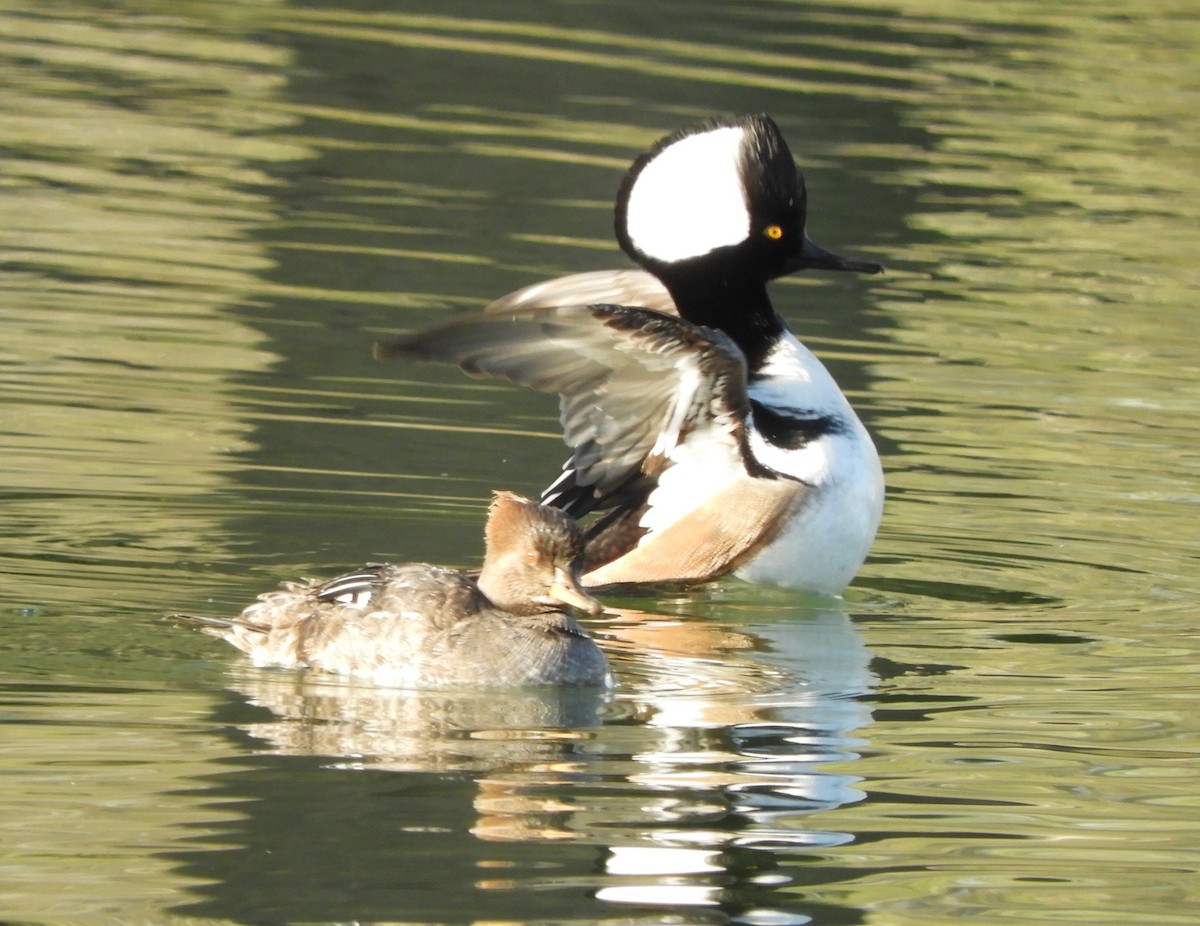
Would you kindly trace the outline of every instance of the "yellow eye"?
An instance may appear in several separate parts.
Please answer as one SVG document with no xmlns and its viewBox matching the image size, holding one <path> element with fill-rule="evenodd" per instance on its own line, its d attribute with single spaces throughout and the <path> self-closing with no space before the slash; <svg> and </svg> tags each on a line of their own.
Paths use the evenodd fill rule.
<svg viewBox="0 0 1200 926">
<path fill-rule="evenodd" d="M 531 566 L 536 566 L 540 564 L 541 559 L 541 555 L 539 551 L 535 549 L 531 549 L 526 552 L 525 557 L 527 563 Z"/>
<path fill-rule="evenodd" d="M 783 237 L 784 232 L 782 226 L 775 224 L 767 226 L 763 231 L 763 233 L 768 239 L 777 240 Z"/>
</svg>

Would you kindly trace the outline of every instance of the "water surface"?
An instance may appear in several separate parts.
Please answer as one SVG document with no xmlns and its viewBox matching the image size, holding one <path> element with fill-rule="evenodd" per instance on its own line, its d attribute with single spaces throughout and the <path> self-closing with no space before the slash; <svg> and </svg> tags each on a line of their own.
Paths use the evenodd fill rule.
<svg viewBox="0 0 1200 926">
<path fill-rule="evenodd" d="M 0 538 L 0 916 L 19 921 L 822 923 L 1190 923 L 1197 898 L 1196 637 L 1200 338 L 1192 321 L 1200 204 L 1196 11 L 1178 0 L 1077 5 L 855 0 L 834 4 L 621 2 L 494 4 L 7 3 L 0 12 L 4 149 L 0 156 L 4 529 Z M 373 339 L 445 318 L 548 275 L 626 265 L 611 239 L 611 199 L 628 160 L 665 130 L 722 110 L 772 112 L 807 171 L 816 240 L 888 264 L 884 278 L 804 277 L 775 285 L 777 305 L 837 375 L 879 441 L 890 501 L 873 555 L 843 601 L 827 601 L 731 582 L 678 595 L 610 601 L 617 613 L 592 625 L 618 670 L 614 694 L 428 695 L 252 669 L 229 648 L 160 620 L 174 609 L 229 614 L 285 576 L 332 573 L 380 556 L 473 565 L 489 490 L 538 491 L 563 460 L 552 400 L 436 367 L 374 364 Z"/>
</svg>

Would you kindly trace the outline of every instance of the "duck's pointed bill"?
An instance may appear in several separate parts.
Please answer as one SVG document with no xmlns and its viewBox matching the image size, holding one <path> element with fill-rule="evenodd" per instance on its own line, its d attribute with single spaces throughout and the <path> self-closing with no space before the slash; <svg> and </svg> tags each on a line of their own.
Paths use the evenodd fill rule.
<svg viewBox="0 0 1200 926">
<path fill-rule="evenodd" d="M 792 271 L 807 269 L 817 269 L 866 273 L 875 274 L 883 271 L 884 267 L 876 262 L 844 257 L 827 250 L 814 243 L 806 234 L 802 247 L 793 264 Z"/>
<path fill-rule="evenodd" d="M 592 616 L 599 615 L 603 610 L 603 604 L 583 590 L 576 576 L 568 570 L 559 568 L 556 572 L 555 580 L 548 590 L 548 595 L 555 600 Z"/>
</svg>

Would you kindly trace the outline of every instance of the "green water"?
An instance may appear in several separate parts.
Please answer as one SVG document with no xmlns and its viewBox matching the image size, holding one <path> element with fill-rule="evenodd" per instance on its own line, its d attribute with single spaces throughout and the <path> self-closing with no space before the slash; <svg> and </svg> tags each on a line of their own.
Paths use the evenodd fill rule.
<svg viewBox="0 0 1200 926">
<path fill-rule="evenodd" d="M 1197 672 L 1200 337 L 1193 317 L 1200 241 L 1200 12 L 1184 1 L 1058 3 L 903 0 L 362 5 L 198 2 L 0 3 L 0 486 L 0 919 L 23 922 L 305 922 L 705 924 L 1198 923 Z M 627 265 L 611 238 L 611 199 L 628 160 L 668 129 L 723 110 L 771 112 L 807 173 L 816 241 L 886 263 L 885 277 L 806 276 L 776 284 L 774 297 L 800 336 L 827 361 L 880 443 L 890 493 L 873 555 L 841 603 L 730 582 L 678 596 L 609 601 L 620 614 L 592 625 L 618 670 L 614 695 L 423 696 L 250 668 L 229 648 L 160 620 L 170 610 L 231 613 L 284 577 L 335 572 L 378 557 L 474 565 L 489 490 L 539 490 L 563 461 L 552 400 L 436 367 L 374 364 L 369 344 L 555 274 Z"/>
</svg>

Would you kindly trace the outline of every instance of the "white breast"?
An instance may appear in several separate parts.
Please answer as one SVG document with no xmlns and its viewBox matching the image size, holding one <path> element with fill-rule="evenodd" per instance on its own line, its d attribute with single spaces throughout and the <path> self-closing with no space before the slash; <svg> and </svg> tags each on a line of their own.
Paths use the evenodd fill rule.
<svg viewBox="0 0 1200 926">
<path fill-rule="evenodd" d="M 840 427 L 792 451 L 771 444 L 755 431 L 750 434 L 751 453 L 765 466 L 808 483 L 812 488 L 800 512 L 789 522 L 780 535 L 736 573 L 746 580 L 839 595 L 864 562 L 881 520 L 884 494 L 883 474 L 878 454 L 871 438 L 840 389 L 820 361 L 789 332 L 771 352 L 750 389 L 752 399 L 782 412 L 811 417 L 827 416 L 837 420 Z"/>
<path fill-rule="evenodd" d="M 821 437 L 800 451 L 791 452 L 798 469 L 821 474 L 797 515 L 786 525 L 781 533 L 736 573 L 746 580 L 809 590 L 825 594 L 840 594 L 858 572 L 873 542 L 882 514 L 884 491 L 882 471 L 875 449 L 864 429 L 852 434 Z"/>
</svg>

